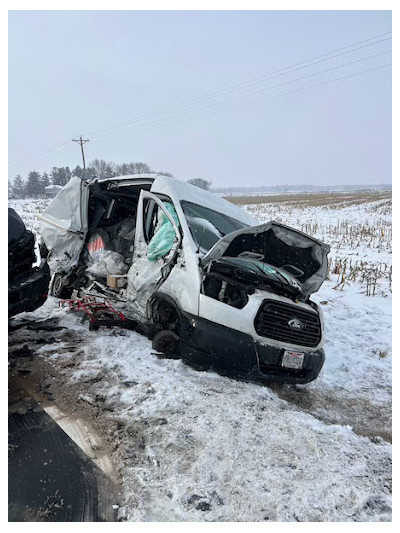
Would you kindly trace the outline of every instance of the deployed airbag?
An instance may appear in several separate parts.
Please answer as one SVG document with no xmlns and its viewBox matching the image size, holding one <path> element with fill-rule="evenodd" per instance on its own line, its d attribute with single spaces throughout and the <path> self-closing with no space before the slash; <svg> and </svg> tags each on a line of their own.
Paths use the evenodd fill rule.
<svg viewBox="0 0 400 533">
<path fill-rule="evenodd" d="M 158 259 L 167 255 L 172 248 L 176 236 L 175 231 L 171 223 L 165 214 L 161 213 L 161 221 L 159 226 L 149 244 L 147 254 L 147 258 L 150 262 L 154 262 Z M 179 227 L 179 220 L 177 214 L 173 205 L 169 203 L 164 203 L 165 208 L 171 215 L 177 226 Z"/>
</svg>

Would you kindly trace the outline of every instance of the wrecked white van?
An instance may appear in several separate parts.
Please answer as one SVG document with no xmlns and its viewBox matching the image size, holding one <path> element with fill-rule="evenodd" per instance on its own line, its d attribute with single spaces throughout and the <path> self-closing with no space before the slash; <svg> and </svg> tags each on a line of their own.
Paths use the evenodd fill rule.
<svg viewBox="0 0 400 533">
<path fill-rule="evenodd" d="M 310 295 L 318 290 L 326 277 L 329 246 L 297 230 L 273 221 L 261 225 L 244 210 L 207 191 L 163 175 L 141 174 L 84 182 L 75 176 L 52 201 L 42 217 L 41 234 L 48 251 L 47 259 L 53 274 L 51 288 L 53 296 L 69 298 L 74 289 L 80 294 L 100 295 L 119 302 L 127 316 L 147 326 L 157 350 L 174 353 L 196 368 L 211 369 L 250 380 L 307 383 L 317 378 L 324 362 L 322 313 L 318 306 L 310 300 Z"/>
</svg>

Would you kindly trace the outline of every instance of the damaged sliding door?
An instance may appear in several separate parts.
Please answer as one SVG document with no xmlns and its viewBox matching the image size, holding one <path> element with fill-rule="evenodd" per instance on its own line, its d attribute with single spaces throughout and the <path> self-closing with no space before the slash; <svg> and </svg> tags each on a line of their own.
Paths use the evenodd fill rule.
<svg viewBox="0 0 400 533">
<path fill-rule="evenodd" d="M 182 240 L 179 220 L 172 202 L 169 198 L 153 194 L 142 190 L 139 197 L 133 259 L 132 265 L 128 273 L 128 287 L 127 296 L 135 313 L 146 319 L 149 317 L 148 303 L 151 297 L 167 278 L 175 264 L 179 248 Z"/>
<path fill-rule="evenodd" d="M 51 202 L 41 218 L 41 225 L 40 232 L 49 252 L 48 261 L 52 273 L 61 273 L 66 272 L 71 268 L 77 264 L 86 236 L 88 225 L 88 208 L 89 188 L 87 184 L 77 177 L 73 177 Z"/>
</svg>

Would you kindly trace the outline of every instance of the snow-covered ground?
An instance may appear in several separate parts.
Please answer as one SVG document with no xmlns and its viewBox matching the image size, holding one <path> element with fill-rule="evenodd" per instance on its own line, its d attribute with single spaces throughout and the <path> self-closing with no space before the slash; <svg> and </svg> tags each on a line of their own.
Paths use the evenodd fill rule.
<svg viewBox="0 0 400 533">
<path fill-rule="evenodd" d="M 119 329 L 90 332 L 75 314 L 58 309 L 58 302 L 51 297 L 36 313 L 23 314 L 13 319 L 14 324 L 57 318 L 66 335 L 54 334 L 41 348 L 37 341 L 37 332 L 22 328 L 11 333 L 12 341 L 27 344 L 54 371 L 55 381 L 64 385 L 53 395 L 74 410 L 84 410 L 101 429 L 113 451 L 113 456 L 122 480 L 120 519 L 151 521 L 391 521 L 391 212 L 388 200 L 354 205 L 303 207 L 267 204 L 245 206 L 262 221 L 275 218 L 320 237 L 332 247 L 330 277 L 315 297 L 324 310 L 326 326 L 326 364 L 318 379 L 309 385 L 265 387 L 237 381 L 209 372 L 197 372 L 179 361 L 159 358 L 152 350 L 150 341 L 136 333 Z M 45 201 L 11 201 L 30 228 L 37 230 L 36 214 L 44 207 Z"/>
</svg>

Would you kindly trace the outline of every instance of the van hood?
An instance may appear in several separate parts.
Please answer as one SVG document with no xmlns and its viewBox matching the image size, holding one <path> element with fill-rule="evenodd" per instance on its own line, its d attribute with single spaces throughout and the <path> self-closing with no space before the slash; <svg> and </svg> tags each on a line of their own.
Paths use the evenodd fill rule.
<svg viewBox="0 0 400 533">
<path fill-rule="evenodd" d="M 307 300 L 311 294 L 319 290 L 327 275 L 327 256 L 330 250 L 328 245 L 298 230 L 272 220 L 271 222 L 235 231 L 221 238 L 207 253 L 201 260 L 201 266 L 205 268 L 210 266 L 212 262 L 224 257 L 237 260 L 239 269 L 245 260 L 260 265 L 264 264 L 277 269 L 282 275 L 282 285 L 287 285 L 289 279 L 298 282 L 299 294 L 302 300 Z"/>
</svg>

